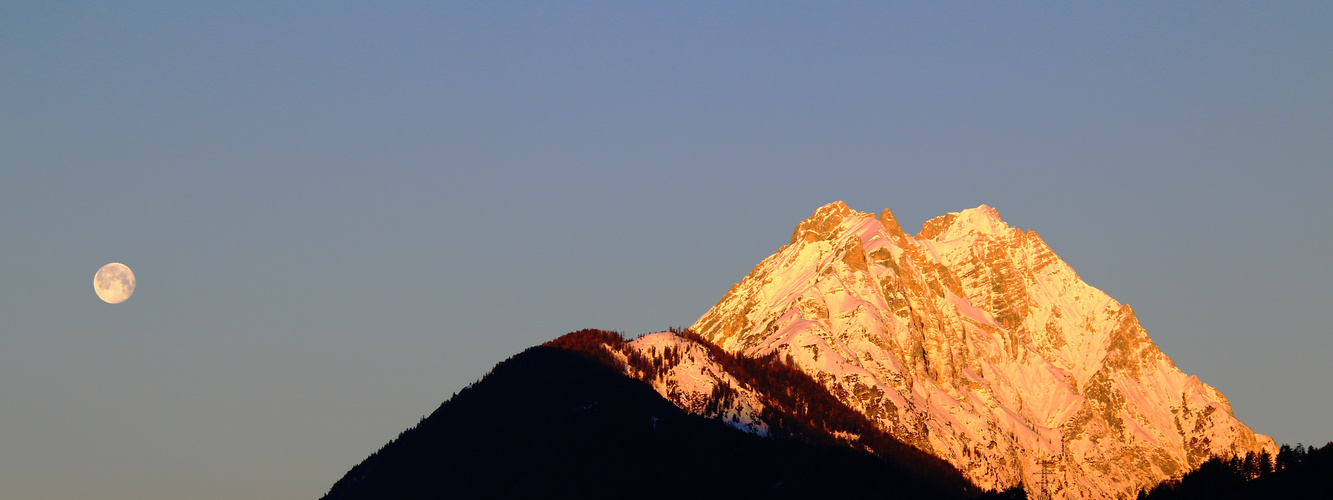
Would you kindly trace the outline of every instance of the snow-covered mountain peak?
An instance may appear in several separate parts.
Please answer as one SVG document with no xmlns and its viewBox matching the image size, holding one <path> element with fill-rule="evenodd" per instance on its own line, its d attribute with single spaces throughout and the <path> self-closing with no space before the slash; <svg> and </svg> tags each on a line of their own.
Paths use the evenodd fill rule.
<svg viewBox="0 0 1333 500">
<path fill-rule="evenodd" d="M 1055 459 L 1062 468 L 1053 488 L 1064 498 L 1124 496 L 1196 466 L 1210 456 L 1276 448 L 1236 419 L 1221 392 L 1181 372 L 1151 341 L 1129 308 L 1084 282 L 1033 232 L 1010 227 L 987 205 L 931 219 L 917 236 L 907 236 L 887 209 L 877 218 L 837 202 L 822 207 L 795 228 L 791 242 L 763 261 L 692 326 L 701 336 L 729 351 L 748 356 L 790 355 L 799 367 L 897 437 L 953 463 L 983 487 L 1001 488 L 1023 483 L 1035 492 L 1039 460 Z"/>
<path fill-rule="evenodd" d="M 984 204 L 977 207 L 956 212 L 932 219 L 924 224 L 917 238 L 945 241 L 961 238 L 971 233 L 975 233 L 991 236 L 1002 236 L 1014 230 L 1002 220 L 998 211 Z"/>
<path fill-rule="evenodd" d="M 897 220 L 889 209 L 885 208 L 881 213 L 878 218 L 887 233 L 897 242 L 900 247 L 906 245 L 906 240 L 908 237 Z"/>
<path fill-rule="evenodd" d="M 793 233 L 791 242 L 795 243 L 799 240 L 810 242 L 829 239 L 837 236 L 839 227 L 850 217 L 866 218 L 872 216 L 868 214 L 852 210 L 843 201 L 836 201 L 821 207 L 810 217 L 798 224 Z"/>
</svg>

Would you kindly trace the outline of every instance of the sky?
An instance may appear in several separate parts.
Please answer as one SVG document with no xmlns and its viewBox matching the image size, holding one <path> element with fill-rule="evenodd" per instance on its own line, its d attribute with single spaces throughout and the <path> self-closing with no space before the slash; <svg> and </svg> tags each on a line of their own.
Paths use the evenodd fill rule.
<svg viewBox="0 0 1333 500">
<path fill-rule="evenodd" d="M 500 361 L 526 348 L 583 327 L 616 330 L 632 336 L 691 324 L 820 206 L 838 199 L 865 213 L 890 208 L 909 231 L 936 216 L 988 203 L 1012 226 L 1035 230 L 1084 280 L 1134 309 L 1153 340 L 1180 368 L 1223 391 L 1240 420 L 1283 443 L 1333 441 L 1333 329 L 1329 325 L 1333 235 L 1333 4 L 1325 2 L 1207 3 L 581 2 L 38 2 L 18 1 L 0 14 L 0 497 L 18 499 L 317 498 L 352 467 Z M 90 284 L 95 271 L 108 261 L 128 264 L 139 279 L 133 298 L 114 306 L 98 301 Z"/>
</svg>

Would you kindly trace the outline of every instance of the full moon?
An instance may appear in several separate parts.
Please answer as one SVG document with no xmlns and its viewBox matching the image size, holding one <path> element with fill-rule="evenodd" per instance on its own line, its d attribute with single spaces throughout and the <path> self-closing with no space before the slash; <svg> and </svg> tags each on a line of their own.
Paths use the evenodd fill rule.
<svg viewBox="0 0 1333 500">
<path fill-rule="evenodd" d="M 94 290 L 100 299 L 111 304 L 118 304 L 130 298 L 135 289 L 136 282 L 134 274 L 130 268 L 120 263 L 109 263 L 100 268 L 94 276 Z"/>
</svg>

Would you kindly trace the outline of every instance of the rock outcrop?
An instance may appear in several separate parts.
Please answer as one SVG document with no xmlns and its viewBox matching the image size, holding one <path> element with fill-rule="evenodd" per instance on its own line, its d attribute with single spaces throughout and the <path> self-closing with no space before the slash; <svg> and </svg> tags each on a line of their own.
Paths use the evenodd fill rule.
<svg viewBox="0 0 1333 500">
<path fill-rule="evenodd" d="M 1010 227 L 986 205 L 932 219 L 914 236 L 906 234 L 887 209 L 876 218 L 835 201 L 796 226 L 790 243 L 763 261 L 693 325 L 692 330 L 727 351 L 743 356 L 786 355 L 843 401 L 899 439 L 950 462 L 982 488 L 1002 489 L 1021 484 L 1034 494 L 1047 488 L 1056 498 L 1131 498 L 1137 491 L 1194 468 L 1211 456 L 1277 450 L 1271 438 L 1256 434 L 1235 418 L 1225 397 L 1214 388 L 1182 372 L 1152 342 L 1131 309 L 1082 281 L 1035 233 Z M 737 421 L 746 422 L 752 407 L 741 404 Z M 708 382 L 685 382 L 704 389 Z"/>
</svg>

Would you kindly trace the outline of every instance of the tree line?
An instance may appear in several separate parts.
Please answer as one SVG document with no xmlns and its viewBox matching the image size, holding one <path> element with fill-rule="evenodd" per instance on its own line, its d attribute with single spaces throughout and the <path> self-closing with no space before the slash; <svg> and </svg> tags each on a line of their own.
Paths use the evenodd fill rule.
<svg viewBox="0 0 1333 500">
<path fill-rule="evenodd" d="M 1213 457 L 1196 469 L 1177 480 L 1169 480 L 1139 494 L 1139 500 L 1234 499 L 1282 498 L 1333 498 L 1333 441 L 1320 448 L 1301 444 L 1281 446 L 1276 457 L 1265 451 L 1259 453 L 1249 452 L 1243 456 Z"/>
</svg>

